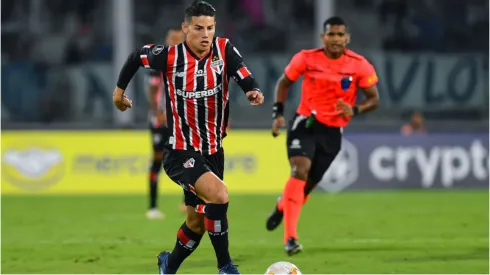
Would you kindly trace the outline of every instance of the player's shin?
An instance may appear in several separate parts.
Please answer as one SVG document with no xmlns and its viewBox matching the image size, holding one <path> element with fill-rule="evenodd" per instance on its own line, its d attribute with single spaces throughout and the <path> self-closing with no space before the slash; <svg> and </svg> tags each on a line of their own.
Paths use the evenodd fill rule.
<svg viewBox="0 0 490 275">
<path fill-rule="evenodd" d="M 207 203 L 205 210 L 205 225 L 216 254 L 219 269 L 231 262 L 231 258 L 229 252 L 228 228 L 227 211 L 228 207 L 228 203 L 223 204 L 219 204 Z"/>
<path fill-rule="evenodd" d="M 297 225 L 299 218 L 302 206 L 305 198 L 304 193 L 304 189 L 306 182 L 297 178 L 291 177 L 288 181 L 285 188 L 283 196 L 284 204 L 284 221 L 285 225 L 284 228 L 285 232 L 284 237 L 284 243 L 287 243 L 288 239 L 291 238 L 298 239 L 297 232 Z"/>
<path fill-rule="evenodd" d="M 179 230 L 177 234 L 177 240 L 175 246 L 168 259 L 167 265 L 169 269 L 173 270 L 177 270 L 180 266 L 183 261 L 197 248 L 203 235 L 195 232 L 188 228 L 185 222 L 184 223 Z"/>
<path fill-rule="evenodd" d="M 313 184 L 309 181 L 306 182 L 304 189 L 304 193 L 303 206 L 308 201 L 311 195 L 310 194 L 313 190 L 316 185 L 317 184 Z M 284 202 L 284 195 L 283 197 L 282 195 L 277 203 L 277 209 L 281 212 L 283 212 L 285 203 Z"/>
</svg>

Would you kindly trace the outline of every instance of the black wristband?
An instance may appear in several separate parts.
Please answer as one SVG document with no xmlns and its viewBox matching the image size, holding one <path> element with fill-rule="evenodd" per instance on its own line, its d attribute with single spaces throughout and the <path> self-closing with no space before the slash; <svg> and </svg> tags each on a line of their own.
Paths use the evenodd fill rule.
<svg viewBox="0 0 490 275">
<path fill-rule="evenodd" d="M 357 116 L 359 114 L 359 110 L 358 106 L 355 106 L 351 109 L 353 109 L 353 116 Z"/>
<path fill-rule="evenodd" d="M 275 102 L 273 106 L 272 118 L 274 119 L 278 117 L 279 116 L 283 116 L 284 112 L 284 107 L 283 103 L 279 102 Z"/>
</svg>

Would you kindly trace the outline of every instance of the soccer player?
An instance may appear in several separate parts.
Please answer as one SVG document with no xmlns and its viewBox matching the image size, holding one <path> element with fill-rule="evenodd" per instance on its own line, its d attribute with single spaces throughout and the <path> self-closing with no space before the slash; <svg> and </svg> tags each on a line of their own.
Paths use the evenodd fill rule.
<svg viewBox="0 0 490 275">
<path fill-rule="evenodd" d="M 297 226 L 302 206 L 308 199 L 309 194 L 322 178 L 341 148 L 342 128 L 346 126 L 352 117 L 372 111 L 378 107 L 378 93 L 376 85 L 378 81 L 374 68 L 364 57 L 345 48 L 350 39 L 346 24 L 340 17 L 333 17 L 326 20 L 323 26 L 324 32 L 320 35 L 325 47 L 301 51 L 294 56 L 278 81 L 276 88 L 275 102 L 273 106 L 273 120 L 272 133 L 274 137 L 279 135 L 279 127 L 285 126 L 285 120 L 283 114 L 289 87 L 303 75 L 302 92 L 301 101 L 295 115 L 289 123 L 287 137 L 288 156 L 291 169 L 291 174 L 284 190 L 266 224 L 267 230 L 274 230 L 281 222 L 284 216 L 284 236 L 285 250 L 288 255 L 296 254 L 302 250 L 302 245 L 298 243 Z M 355 105 L 358 87 L 362 89 L 366 99 L 360 105 Z"/>
<path fill-rule="evenodd" d="M 161 72 L 153 70 L 149 72 L 148 78 L 149 122 L 149 126 L 152 138 L 153 154 L 152 164 L 149 171 L 150 201 L 149 209 L 146 214 L 148 219 L 160 219 L 164 217 L 163 213 L 159 211 L 157 207 L 158 191 L 158 177 L 162 166 L 164 145 L 168 137 L 167 122 L 164 108 L 163 83 Z M 171 46 L 177 45 L 181 43 L 185 40 L 185 35 L 181 29 L 182 28 L 172 28 L 167 33 L 165 44 Z M 187 208 L 183 203 L 180 208 L 183 209 Z"/>
<path fill-rule="evenodd" d="M 208 2 L 196 1 L 185 10 L 185 17 L 182 28 L 186 36 L 185 42 L 176 46 L 146 45 L 130 54 L 120 73 L 117 85 L 113 94 L 113 102 L 119 110 L 124 111 L 131 107 L 132 103 L 124 94 L 124 90 L 140 66 L 161 71 L 164 77 L 168 129 L 172 132 L 165 146 L 169 152 L 165 152 L 163 166 L 168 176 L 183 188 L 187 207 L 186 220 L 177 232 L 177 240 L 172 252 L 163 251 L 157 255 L 160 274 L 176 273 L 180 265 L 198 246 L 203 235 L 207 231 L 216 255 L 219 274 L 239 274 L 238 270 L 231 260 L 229 249 L 227 212 L 228 208 L 228 191 L 223 181 L 224 165 L 224 154 L 221 142 L 226 135 L 226 128 L 229 112 L 229 84 L 230 76 L 237 82 L 253 106 L 262 105 L 264 98 L 258 84 L 245 65 L 239 52 L 228 39 L 215 37 L 215 9 Z"/>
</svg>

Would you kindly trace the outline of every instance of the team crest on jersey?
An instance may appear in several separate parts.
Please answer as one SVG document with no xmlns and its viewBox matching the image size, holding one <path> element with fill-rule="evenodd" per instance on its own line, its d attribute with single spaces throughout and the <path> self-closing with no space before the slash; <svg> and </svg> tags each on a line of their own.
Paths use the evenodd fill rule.
<svg viewBox="0 0 490 275">
<path fill-rule="evenodd" d="M 217 73 L 221 75 L 224 69 L 224 64 L 223 60 L 218 59 L 217 57 L 213 57 L 213 61 L 211 63 L 211 69 Z"/>
</svg>

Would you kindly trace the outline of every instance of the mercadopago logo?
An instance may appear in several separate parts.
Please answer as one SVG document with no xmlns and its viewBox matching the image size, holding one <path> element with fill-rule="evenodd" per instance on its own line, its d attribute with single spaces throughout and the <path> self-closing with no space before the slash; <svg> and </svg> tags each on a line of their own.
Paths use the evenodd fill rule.
<svg viewBox="0 0 490 275">
<path fill-rule="evenodd" d="M 30 147 L 28 148 L 8 148 L 4 149 L 2 159 L 2 177 L 12 184 L 26 190 L 41 190 L 58 182 L 63 175 L 64 171 L 64 163 L 62 154 L 59 150 L 51 148 Z"/>
</svg>

